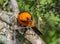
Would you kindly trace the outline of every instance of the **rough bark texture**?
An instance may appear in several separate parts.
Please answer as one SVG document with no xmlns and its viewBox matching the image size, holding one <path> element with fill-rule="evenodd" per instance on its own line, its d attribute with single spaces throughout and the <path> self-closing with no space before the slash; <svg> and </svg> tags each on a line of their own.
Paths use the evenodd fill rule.
<svg viewBox="0 0 60 44">
<path fill-rule="evenodd" d="M 4 22 L 0 20 L 0 40 L 2 43 L 9 44 L 13 44 L 12 35 L 13 37 L 12 33 L 12 30 L 8 28 L 10 27 L 10 26 Z"/>
<path fill-rule="evenodd" d="M 15 15 L 17 19 L 17 15 L 19 12 L 18 6 L 16 0 L 10 0 L 11 5 L 12 9 L 12 10 L 15 14 Z"/>
<path fill-rule="evenodd" d="M 30 29 L 26 32 L 25 37 L 26 38 L 33 44 L 46 44 L 41 38 L 40 36 L 35 33 L 32 29 Z"/>
</svg>

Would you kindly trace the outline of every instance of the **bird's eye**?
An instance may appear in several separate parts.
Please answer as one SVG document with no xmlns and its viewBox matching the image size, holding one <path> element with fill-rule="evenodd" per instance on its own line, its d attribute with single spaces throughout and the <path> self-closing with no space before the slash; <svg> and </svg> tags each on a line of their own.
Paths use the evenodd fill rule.
<svg viewBox="0 0 60 44">
<path fill-rule="evenodd" d="M 32 21 L 32 16 L 31 19 Z"/>
<path fill-rule="evenodd" d="M 29 18 L 26 19 L 29 20 Z"/>
</svg>

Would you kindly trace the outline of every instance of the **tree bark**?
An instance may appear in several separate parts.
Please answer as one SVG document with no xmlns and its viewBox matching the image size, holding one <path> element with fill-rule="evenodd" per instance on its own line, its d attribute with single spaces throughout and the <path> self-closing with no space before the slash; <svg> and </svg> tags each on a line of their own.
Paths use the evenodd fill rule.
<svg viewBox="0 0 60 44">
<path fill-rule="evenodd" d="M 18 6 L 16 0 L 10 0 L 10 5 L 11 3 L 12 11 L 15 13 L 16 19 L 19 12 Z"/>
<path fill-rule="evenodd" d="M 27 31 L 25 35 L 25 38 L 29 40 L 32 44 L 46 44 L 39 35 L 36 34 L 33 30 L 34 29 L 31 29 L 27 30 Z"/>
</svg>

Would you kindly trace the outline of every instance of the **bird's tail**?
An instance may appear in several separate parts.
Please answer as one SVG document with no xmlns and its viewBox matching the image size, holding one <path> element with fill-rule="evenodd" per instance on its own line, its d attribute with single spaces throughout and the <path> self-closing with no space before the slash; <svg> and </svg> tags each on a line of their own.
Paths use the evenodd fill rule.
<svg viewBox="0 0 60 44">
<path fill-rule="evenodd" d="M 32 28 L 35 32 L 36 33 L 39 35 L 42 35 L 42 33 L 38 30 L 36 26 L 32 27 Z"/>
</svg>

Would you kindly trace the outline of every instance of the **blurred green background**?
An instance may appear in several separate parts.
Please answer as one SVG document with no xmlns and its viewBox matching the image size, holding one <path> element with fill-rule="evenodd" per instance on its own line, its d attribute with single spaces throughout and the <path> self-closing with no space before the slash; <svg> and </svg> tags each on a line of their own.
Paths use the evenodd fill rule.
<svg viewBox="0 0 60 44">
<path fill-rule="evenodd" d="M 33 17 L 33 21 L 34 20 L 36 24 L 38 24 L 37 21 L 38 18 L 41 18 L 42 21 L 41 22 L 40 30 L 42 33 L 43 34 L 42 37 L 45 41 L 47 44 L 60 44 L 60 0 L 17 0 L 18 5 L 20 12 L 25 11 L 27 11 L 31 13 Z M 7 0 L 0 0 L 0 8 L 7 11 L 10 11 L 9 5 L 8 4 L 4 6 L 2 5 L 6 2 L 4 1 L 9 1 Z M 28 43 L 26 42 L 26 44 L 30 44 Z M 23 37 L 22 40 L 24 40 Z M 21 36 L 20 35 L 20 37 L 21 37 Z"/>
</svg>

